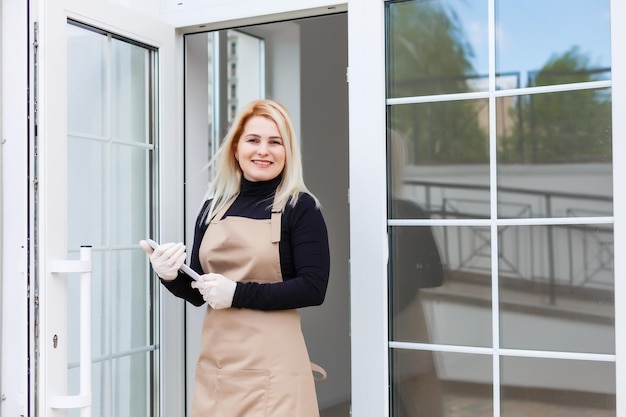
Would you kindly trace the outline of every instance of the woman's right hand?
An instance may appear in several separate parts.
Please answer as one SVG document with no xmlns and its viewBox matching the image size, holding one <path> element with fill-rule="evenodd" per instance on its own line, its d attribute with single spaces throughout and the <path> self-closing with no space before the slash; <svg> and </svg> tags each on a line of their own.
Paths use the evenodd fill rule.
<svg viewBox="0 0 626 417">
<path fill-rule="evenodd" d="M 178 271 L 185 261 L 186 257 L 185 246 L 181 243 L 173 243 L 173 242 L 161 244 L 154 250 L 150 247 L 146 241 L 142 240 L 139 244 L 149 257 L 153 269 L 159 277 L 166 281 L 170 281 L 176 279 L 178 275 Z"/>
</svg>

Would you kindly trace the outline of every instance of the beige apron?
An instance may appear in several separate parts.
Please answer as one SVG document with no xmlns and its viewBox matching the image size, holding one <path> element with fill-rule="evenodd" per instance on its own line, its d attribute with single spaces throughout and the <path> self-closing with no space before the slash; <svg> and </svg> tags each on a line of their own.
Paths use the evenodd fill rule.
<svg viewBox="0 0 626 417">
<path fill-rule="evenodd" d="M 234 308 L 215 310 L 207 307 L 203 325 L 201 351 L 196 370 L 191 417 L 319 417 L 317 401 L 311 365 L 301 330 L 300 317 L 297 310 L 266 311 Z M 281 214 L 275 207 L 271 220 L 259 220 L 237 217 L 227 217 L 221 220 L 231 202 L 213 218 L 203 238 L 199 253 L 200 262 L 205 273 L 219 273 L 235 281 L 269 283 L 282 281 L 279 253 Z"/>
</svg>

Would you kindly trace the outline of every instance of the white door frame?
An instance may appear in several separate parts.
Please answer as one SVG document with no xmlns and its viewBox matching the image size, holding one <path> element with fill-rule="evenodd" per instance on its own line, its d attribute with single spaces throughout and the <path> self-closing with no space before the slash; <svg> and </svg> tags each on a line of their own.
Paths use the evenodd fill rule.
<svg viewBox="0 0 626 417">
<path fill-rule="evenodd" d="M 281 0 L 261 2 L 249 0 L 232 5 L 218 1 L 213 7 L 208 0 L 203 8 L 197 8 L 197 4 L 187 2 L 181 5 L 171 2 L 165 7 L 164 20 L 178 27 L 180 33 L 212 30 L 343 11 L 348 10 L 349 115 L 350 205 L 351 300 L 352 416 L 388 416 L 387 315 L 386 285 L 387 263 L 386 188 L 385 110 L 384 25 L 384 2 L 380 0 L 352 0 L 345 2 L 314 0 L 299 1 Z M 371 196 L 383 196 L 379 200 Z"/>
<path fill-rule="evenodd" d="M 354 0 L 349 2 L 348 14 L 349 64 L 349 110 L 350 216 L 351 230 L 350 234 L 352 379 L 352 416 L 389 416 L 388 379 L 387 270 L 388 250 L 387 223 L 385 66 L 384 2 L 380 0 Z"/>
<path fill-rule="evenodd" d="M 179 88 L 175 52 L 175 31 L 171 26 L 142 14 L 109 2 L 86 2 L 78 0 L 50 1 L 34 1 L 31 11 L 32 26 L 38 28 L 36 81 L 37 121 L 37 158 L 31 155 L 37 187 L 31 189 L 31 195 L 39 201 L 38 209 L 31 207 L 31 218 L 37 221 L 38 229 L 31 230 L 30 249 L 34 256 L 30 261 L 33 276 L 37 274 L 35 289 L 38 293 L 38 328 L 30 336 L 32 345 L 39 344 L 37 361 L 31 361 L 32 373 L 37 375 L 37 381 L 31 381 L 30 391 L 32 396 L 36 384 L 37 399 L 30 398 L 31 410 L 37 409 L 37 415 L 65 415 L 64 410 L 50 407 L 51 397 L 67 395 L 67 347 L 63 343 L 67 338 L 65 303 L 67 297 L 65 279 L 52 272 L 54 262 L 65 259 L 67 251 L 67 160 L 67 101 L 66 34 L 67 20 L 71 19 L 157 48 L 159 80 L 158 91 L 159 136 L 161 140 L 160 167 L 166 167 L 160 175 L 160 196 L 166 196 L 168 201 L 175 200 L 182 201 L 182 139 L 179 116 L 182 108 L 176 94 Z M 161 395 L 163 415 L 176 415 L 181 401 L 183 384 L 178 372 L 172 372 L 171 367 L 163 367 L 161 371 L 162 389 L 168 395 Z M 161 238 L 173 240 L 182 237 L 182 205 L 161 205 Z M 179 339 L 169 337 L 162 340 L 161 348 L 162 356 L 182 358 Z M 164 314 L 182 315 L 181 305 L 162 304 Z M 177 329 L 162 329 L 163 332 L 173 332 Z M 58 348 L 53 347 L 57 339 Z"/>
<path fill-rule="evenodd" d="M 194 2 L 178 5 L 170 2 L 162 16 L 164 20 L 176 26 L 180 34 L 220 29 L 348 10 L 349 113 L 350 206 L 351 230 L 350 234 L 351 298 L 352 416 L 388 416 L 387 315 L 386 285 L 387 263 L 386 187 L 384 31 L 384 2 L 380 0 L 354 0 L 340 3 L 316 0 L 299 1 L 281 0 L 261 2 L 249 0 L 232 5 L 220 2 L 213 6 L 207 0 L 201 9 Z M 373 200 L 372 196 L 383 196 Z"/>
<path fill-rule="evenodd" d="M 173 44 L 164 44 L 160 58 L 161 80 L 165 71 L 176 72 L 177 86 L 162 86 L 160 111 L 165 113 L 170 105 L 175 106 L 167 113 L 176 115 L 173 125 L 167 125 L 168 118 L 162 118 L 161 137 L 169 135 L 178 139 L 162 143 L 173 148 L 162 153 L 168 164 L 168 177 L 162 176 L 161 195 L 182 201 L 181 181 L 182 177 L 180 123 L 182 98 L 175 94 L 183 89 L 179 70 L 182 63 L 180 42 L 182 32 L 198 30 L 197 25 L 205 24 L 205 30 L 275 20 L 278 16 L 297 17 L 332 7 L 347 8 L 349 26 L 350 172 L 351 230 L 351 310 L 353 416 L 388 415 L 387 380 L 387 327 L 386 288 L 384 279 L 372 279 L 372 275 L 385 276 L 387 259 L 386 200 L 371 197 L 386 195 L 384 138 L 385 133 L 384 54 L 384 2 L 380 0 L 354 0 L 339 3 L 309 0 L 298 2 L 286 0 L 261 2 L 249 0 L 235 7 L 221 2 L 214 7 L 199 7 L 201 0 L 179 6 L 173 1 L 163 1 L 163 20 L 180 28 Z M 626 155 L 626 119 L 622 117 L 626 112 L 626 52 L 615 40 L 624 38 L 626 23 L 626 5 L 620 0 L 612 0 L 612 64 L 614 161 L 622 161 Z M 614 173 L 615 253 L 621 253 L 626 244 L 626 193 L 618 180 L 626 177 L 626 168 L 615 162 Z M 80 1 L 73 1 L 68 15 L 106 29 L 108 19 L 130 19 L 131 27 L 146 16 L 132 13 L 126 8 L 116 15 L 93 13 L 104 6 L 83 5 Z M 164 339 L 162 349 L 181 353 L 173 357 L 182 358 L 181 335 L 182 309 L 180 302 L 170 306 L 164 302 L 161 307 L 173 314 L 163 321 L 163 334 L 173 335 Z M 182 205 L 162 204 L 162 239 L 178 239 L 182 233 Z M 623 329 L 626 322 L 625 285 L 620 279 L 626 272 L 626 264 L 619 256 L 615 260 L 616 329 Z M 184 395 L 174 395 L 183 386 L 176 363 L 165 363 L 162 376 L 164 399 L 182 405 Z M 616 331 L 617 393 L 626 392 L 626 364 L 618 358 L 626 358 L 626 333 Z M 54 96 L 52 88 L 59 88 L 59 78 L 45 84 L 47 97 Z M 626 396 L 617 394 L 617 410 L 626 409 Z M 57 129 L 51 113 L 39 121 Z M 42 198 L 53 195 L 53 190 L 40 183 Z M 46 222 L 50 228 L 44 232 L 43 240 L 56 231 L 54 222 Z M 141 41 L 156 46 L 154 40 L 160 38 L 158 33 Z M 163 415 L 176 415 L 175 409 L 165 406 Z M 45 281 L 47 265 L 42 265 L 42 273 L 39 279 Z M 136 38 L 136 33 L 129 31 L 121 35 Z M 48 149 L 41 149 L 41 155 L 51 155 Z M 107 10 L 121 10 L 107 4 Z M 99 16 L 96 21 L 85 16 Z"/>
<path fill-rule="evenodd" d="M 25 255 L 27 222 L 27 153 L 28 121 L 26 111 L 28 104 L 26 89 L 28 82 L 27 50 L 28 34 L 25 25 L 27 18 L 27 2 L 8 2 L 4 1 L 2 5 L 2 21 L 1 26 L 3 42 L 2 79 L 2 139 L 3 171 L 11 174 L 3 176 L 2 191 L 4 196 L 2 237 L 3 241 L 2 255 L 3 259 L 1 277 L 3 282 L 1 307 L 4 312 L 3 317 L 2 336 L 1 388 L 0 415 L 14 415 L 26 414 L 27 370 L 27 302 L 26 298 L 27 286 L 25 273 L 27 262 Z M 11 42 L 7 41 L 11 33 Z"/>
</svg>

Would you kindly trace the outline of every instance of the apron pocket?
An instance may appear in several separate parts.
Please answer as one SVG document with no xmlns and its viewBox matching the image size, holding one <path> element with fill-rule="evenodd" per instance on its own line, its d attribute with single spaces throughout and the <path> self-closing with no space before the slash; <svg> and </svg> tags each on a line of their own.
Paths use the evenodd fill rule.
<svg viewBox="0 0 626 417">
<path fill-rule="evenodd" d="M 268 394 L 270 382 L 270 377 L 269 370 L 238 370 L 232 371 L 218 370 L 217 375 L 216 393 L 217 397 L 216 405 L 219 417 L 267 417 L 267 412 Z"/>
</svg>

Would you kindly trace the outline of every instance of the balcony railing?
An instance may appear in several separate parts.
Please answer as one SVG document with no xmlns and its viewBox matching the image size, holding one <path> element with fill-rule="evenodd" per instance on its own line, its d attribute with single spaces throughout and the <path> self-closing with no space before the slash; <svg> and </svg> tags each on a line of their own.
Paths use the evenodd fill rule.
<svg viewBox="0 0 626 417">
<path fill-rule="evenodd" d="M 551 303 L 555 302 L 558 292 L 565 291 L 571 295 L 577 292 L 600 291 L 613 293 L 613 265 L 614 255 L 612 222 L 597 224 L 583 224 L 558 221 L 549 225 L 499 225 L 498 236 L 499 277 L 509 280 L 521 279 L 527 284 L 547 285 Z M 525 218 L 612 217 L 612 197 L 553 191 L 546 191 L 507 187 L 498 187 L 498 218 Z M 425 208 L 432 219 L 489 219 L 489 186 L 457 184 L 410 180 L 405 182 L 406 195 Z M 444 227 L 434 228 L 446 267 L 457 276 L 462 272 L 490 276 L 491 266 L 491 234 L 488 226 L 472 226 L 468 227 Z"/>
</svg>

